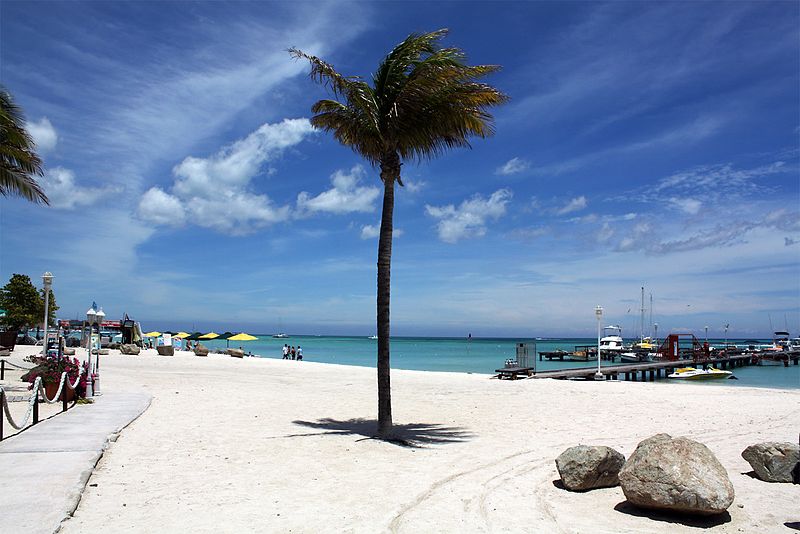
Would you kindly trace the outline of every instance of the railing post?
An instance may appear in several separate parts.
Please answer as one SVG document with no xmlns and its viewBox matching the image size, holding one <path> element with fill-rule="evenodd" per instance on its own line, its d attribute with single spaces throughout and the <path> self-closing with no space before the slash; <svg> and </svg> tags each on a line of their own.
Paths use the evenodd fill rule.
<svg viewBox="0 0 800 534">
<path fill-rule="evenodd" d="M 0 441 L 2 441 L 3 437 L 4 424 L 5 416 L 4 404 L 5 400 L 5 391 L 0 389 L 0 413 L 0 428 Z"/>
<path fill-rule="evenodd" d="M 67 407 L 67 391 L 69 387 L 69 379 L 68 374 L 65 378 L 65 382 L 62 388 L 62 412 L 66 412 L 68 408 Z"/>
<path fill-rule="evenodd" d="M 1 359 L 3 360 L 0 360 L 0 380 L 4 380 L 5 368 L 5 363 L 6 363 L 5 359 Z"/>
<path fill-rule="evenodd" d="M 38 410 L 39 412 L 38 404 L 38 400 L 39 388 L 36 388 L 36 389 L 33 394 L 34 395 L 33 414 L 33 420 L 32 425 L 34 425 L 38 423 Z"/>
</svg>

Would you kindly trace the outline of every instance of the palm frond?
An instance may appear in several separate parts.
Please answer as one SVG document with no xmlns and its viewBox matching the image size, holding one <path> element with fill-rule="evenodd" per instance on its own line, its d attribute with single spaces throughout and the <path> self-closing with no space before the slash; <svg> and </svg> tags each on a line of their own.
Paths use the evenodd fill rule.
<svg viewBox="0 0 800 534">
<path fill-rule="evenodd" d="M 43 190 L 34 177 L 43 175 L 43 166 L 41 160 L 35 151 L 35 144 L 32 138 L 24 126 L 24 117 L 22 111 L 16 104 L 8 91 L 0 86 L 0 196 L 18 195 L 32 202 L 50 204 Z"/>
</svg>

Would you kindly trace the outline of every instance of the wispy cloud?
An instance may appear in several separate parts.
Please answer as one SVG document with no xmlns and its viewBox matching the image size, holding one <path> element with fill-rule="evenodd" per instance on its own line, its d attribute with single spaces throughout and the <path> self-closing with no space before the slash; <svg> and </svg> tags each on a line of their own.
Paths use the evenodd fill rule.
<svg viewBox="0 0 800 534">
<path fill-rule="evenodd" d="M 572 199 L 566 203 L 563 207 L 559 208 L 556 212 L 557 215 L 563 215 L 571 213 L 585 209 L 588 204 L 587 200 L 585 196 L 580 196 Z"/>
<path fill-rule="evenodd" d="M 529 162 L 518 157 L 515 157 L 496 169 L 495 174 L 506 176 L 521 173 L 527 170 L 530 166 Z"/>
<path fill-rule="evenodd" d="M 368 239 L 374 239 L 380 236 L 380 224 L 376 224 L 374 225 L 363 225 L 361 228 L 360 238 L 365 240 Z M 393 228 L 392 233 L 393 239 L 401 236 L 404 234 L 403 229 Z"/>
<path fill-rule="evenodd" d="M 453 204 L 439 207 L 426 205 L 426 214 L 438 220 L 437 227 L 437 232 L 440 239 L 448 243 L 454 243 L 469 237 L 479 237 L 485 235 L 487 221 L 491 219 L 497 219 L 506 213 L 506 206 L 513 196 L 511 191 L 507 189 L 500 189 L 485 199 L 480 195 L 476 195 L 469 199 L 464 201 L 456 208 Z"/>
</svg>

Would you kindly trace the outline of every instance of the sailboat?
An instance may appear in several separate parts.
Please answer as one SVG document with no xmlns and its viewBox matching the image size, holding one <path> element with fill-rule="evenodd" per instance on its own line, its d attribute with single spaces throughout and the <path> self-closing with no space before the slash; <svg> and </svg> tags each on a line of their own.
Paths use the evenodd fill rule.
<svg viewBox="0 0 800 534">
<path fill-rule="evenodd" d="M 290 337 L 289 335 L 283 332 L 282 318 L 279 318 L 279 333 L 274 334 L 273 333 L 272 338 L 285 339 Z"/>
</svg>

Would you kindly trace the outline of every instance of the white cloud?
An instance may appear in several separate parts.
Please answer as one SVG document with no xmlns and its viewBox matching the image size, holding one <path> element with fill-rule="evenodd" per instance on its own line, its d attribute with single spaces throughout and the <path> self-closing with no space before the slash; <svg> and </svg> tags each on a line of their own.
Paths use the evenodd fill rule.
<svg viewBox="0 0 800 534">
<path fill-rule="evenodd" d="M 314 197 L 304 191 L 298 194 L 297 201 L 297 206 L 299 213 L 320 212 L 326 212 L 338 214 L 358 212 L 371 212 L 375 211 L 374 203 L 380 193 L 380 188 L 373 186 L 359 186 L 361 179 L 367 175 L 362 165 L 356 165 L 348 172 L 338 169 L 331 177 L 332 188 Z"/>
<path fill-rule="evenodd" d="M 29 122 L 25 125 L 27 130 L 35 142 L 37 151 L 43 152 L 47 152 L 55 148 L 58 141 L 58 134 L 47 117 L 44 117 L 37 122 Z"/>
<path fill-rule="evenodd" d="M 523 172 L 529 168 L 530 164 L 526 160 L 516 157 L 515 157 L 496 169 L 495 174 L 502 175 L 511 175 Z"/>
<path fill-rule="evenodd" d="M 373 239 L 379 237 L 380 229 L 380 223 L 375 225 L 366 225 L 362 226 L 361 231 L 360 239 Z M 394 228 L 392 232 L 393 239 L 399 237 L 404 233 L 402 229 Z"/>
<path fill-rule="evenodd" d="M 438 236 L 443 242 L 454 243 L 464 238 L 484 236 L 486 232 L 486 223 L 488 219 L 497 219 L 505 214 L 507 204 L 513 196 L 511 191 L 507 189 L 500 189 L 486 199 L 477 194 L 470 199 L 464 201 L 457 209 L 453 204 L 440 207 L 426 205 L 426 213 L 438 220 L 437 227 Z"/>
<path fill-rule="evenodd" d="M 700 210 L 702 206 L 702 202 L 696 199 L 690 198 L 683 198 L 673 197 L 669 199 L 670 204 L 674 207 L 685 213 L 692 215 L 696 215 Z"/>
<path fill-rule="evenodd" d="M 185 222 L 185 211 L 181 203 L 180 199 L 163 191 L 159 188 L 153 187 L 143 194 L 138 209 L 139 216 L 143 219 L 155 224 L 179 226 Z"/>
<path fill-rule="evenodd" d="M 81 187 L 76 185 L 74 171 L 61 167 L 55 167 L 47 172 L 42 180 L 42 185 L 48 197 L 51 207 L 61 209 L 73 209 L 80 206 L 86 206 L 92 204 L 105 195 L 120 190 L 111 186 L 100 188 Z"/>
<path fill-rule="evenodd" d="M 613 236 L 615 232 L 608 222 L 604 222 L 601 227 L 597 234 L 597 241 L 601 243 L 605 243 Z"/>
<path fill-rule="evenodd" d="M 563 215 L 584 209 L 587 205 L 587 200 L 585 196 L 581 196 L 572 199 L 564 206 L 555 212 L 559 215 Z"/>
<path fill-rule="evenodd" d="M 422 190 L 427 184 L 425 181 L 416 181 L 404 180 L 404 185 L 406 190 L 410 193 L 416 193 Z"/>
<path fill-rule="evenodd" d="M 232 235 L 243 235 L 268 225 L 289 219 L 289 206 L 276 207 L 267 195 L 254 192 L 250 186 L 253 179 L 261 173 L 272 174 L 272 169 L 261 171 L 264 163 L 277 159 L 286 149 L 296 145 L 315 132 L 307 119 L 286 119 L 278 123 L 266 123 L 247 136 L 220 150 L 214 155 L 207 158 L 187 157 L 172 170 L 176 178 L 170 194 L 159 188 L 152 188 L 144 194 L 139 204 L 138 214 L 142 219 L 156 224 L 169 225 L 180 225 L 186 222 Z"/>
</svg>

